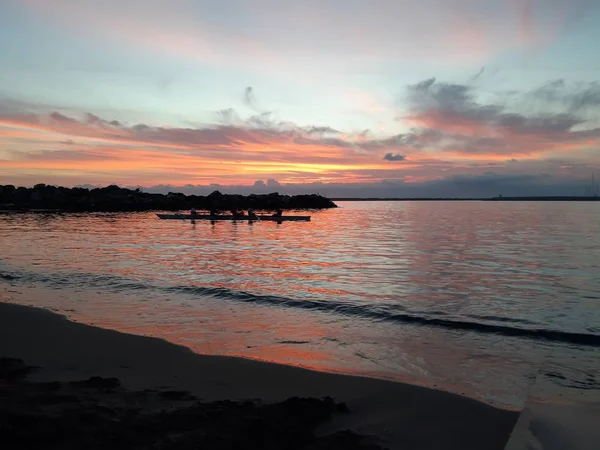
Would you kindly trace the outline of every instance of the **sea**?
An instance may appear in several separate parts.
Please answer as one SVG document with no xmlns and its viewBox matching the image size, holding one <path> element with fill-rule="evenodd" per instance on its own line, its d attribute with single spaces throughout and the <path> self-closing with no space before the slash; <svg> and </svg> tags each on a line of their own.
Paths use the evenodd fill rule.
<svg viewBox="0 0 600 450">
<path fill-rule="evenodd" d="M 505 408 L 521 408 L 532 391 L 549 401 L 572 402 L 599 401 L 600 386 L 600 202 L 368 201 L 338 203 L 339 208 L 310 212 L 311 222 L 223 222 L 159 220 L 155 213 L 0 214 L 0 298 L 4 301 L 50 309 L 80 322 L 136 334 L 158 337 L 187 347 L 200 354 L 230 355 L 303 367 L 323 371 L 396 380 L 450 391 Z"/>
</svg>

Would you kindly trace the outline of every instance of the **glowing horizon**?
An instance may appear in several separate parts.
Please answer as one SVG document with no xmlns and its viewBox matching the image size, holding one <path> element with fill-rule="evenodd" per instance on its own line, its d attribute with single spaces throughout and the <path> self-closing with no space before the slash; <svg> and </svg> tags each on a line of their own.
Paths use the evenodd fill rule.
<svg viewBox="0 0 600 450">
<path fill-rule="evenodd" d="M 520 190 L 549 185 L 575 186 L 600 167 L 600 86 L 593 42 L 599 37 L 593 21 L 600 16 L 600 6 L 588 0 L 554 0 L 543 9 L 533 0 L 506 2 L 487 0 L 483 2 L 427 0 L 419 7 L 404 1 L 385 1 L 374 11 L 365 2 L 309 1 L 302 7 L 263 1 L 231 0 L 226 7 L 209 1 L 106 1 L 101 8 L 89 0 L 26 0 L 3 6 L 0 37 L 13 44 L 0 50 L 0 184 L 122 185 L 153 186 L 219 185 L 252 187 L 260 180 L 271 180 L 271 186 L 326 184 L 364 186 L 399 184 L 415 186 L 467 178 L 510 182 L 519 176 Z"/>
</svg>

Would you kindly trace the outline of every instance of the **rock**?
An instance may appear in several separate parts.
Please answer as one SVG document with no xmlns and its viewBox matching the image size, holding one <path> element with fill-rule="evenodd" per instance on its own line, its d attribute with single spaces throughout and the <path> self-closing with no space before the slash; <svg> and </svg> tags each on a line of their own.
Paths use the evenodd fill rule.
<svg viewBox="0 0 600 450">
<path fill-rule="evenodd" d="M 344 413 L 349 413 L 350 411 L 346 403 L 342 402 L 343 403 L 336 404 L 336 408 L 337 412 Z"/>
<path fill-rule="evenodd" d="M 5 186 L 0 186 L 0 203 L 11 203 L 13 195 L 16 189 L 15 186 L 11 185 L 3 185 Z"/>
<path fill-rule="evenodd" d="M 185 391 L 163 391 L 159 393 L 160 397 L 167 400 L 190 400 L 194 399 L 194 395 L 193 397 L 189 392 Z"/>
<path fill-rule="evenodd" d="M 38 385 L 41 390 L 54 391 L 58 390 L 62 387 L 61 383 L 57 381 L 52 381 L 54 382 L 49 382 L 39 383 Z"/>
<path fill-rule="evenodd" d="M 266 404 L 258 401 L 173 402 L 165 394 L 154 390 L 139 391 L 98 389 L 85 389 L 89 387 L 107 387 L 107 381 L 114 386 L 119 381 L 113 378 L 93 377 L 87 380 L 69 383 L 37 383 L 25 380 L 16 386 L 0 383 L 0 438 L 0 448 L 8 450 L 43 449 L 52 450 L 101 449 L 124 450 L 140 449 L 171 450 L 217 449 L 222 450 L 246 449 L 251 450 L 382 450 L 375 439 L 348 430 L 328 435 L 314 431 L 337 412 L 339 405 L 333 399 L 291 398 L 283 402 Z M 22 360 L 4 358 L 2 363 L 16 369 L 27 367 Z M 169 391 L 179 398 L 178 391 Z M 183 393 L 183 399 L 188 400 L 187 393 Z"/>
<path fill-rule="evenodd" d="M 84 382 L 85 386 L 89 388 L 108 389 L 112 389 L 120 386 L 120 380 L 116 378 L 105 378 L 97 376 L 93 376 Z"/>
<path fill-rule="evenodd" d="M 31 202 L 38 203 L 42 201 L 43 199 L 43 194 L 39 189 L 38 191 L 37 189 L 30 193 L 29 200 Z"/>
<path fill-rule="evenodd" d="M 350 430 L 344 430 L 325 437 L 318 440 L 307 447 L 306 450 L 333 450 L 337 449 L 342 450 L 383 450 L 375 438 L 360 435 Z"/>
<path fill-rule="evenodd" d="M 58 209 L 75 212 L 96 211 L 111 212 L 130 211 L 166 210 L 171 211 L 188 210 L 194 207 L 200 210 L 216 209 L 227 212 L 233 208 L 242 209 L 253 208 L 257 210 L 272 211 L 279 209 L 321 209 L 338 207 L 330 200 L 317 194 L 291 196 L 275 193 L 245 196 L 233 194 L 226 194 L 216 191 L 207 196 L 187 195 L 170 191 L 167 195 L 146 193 L 139 189 L 131 190 L 114 185 L 90 190 L 83 188 L 69 188 L 46 185 L 39 183 L 33 188 L 15 187 L 11 185 L 2 186 L 0 192 L 0 204 L 15 205 L 6 209 L 28 209 L 32 208 L 51 209 Z"/>
<path fill-rule="evenodd" d="M 23 360 L 15 358 L 10 358 L 2 357 L 0 360 L 0 380 L 8 382 L 14 382 L 23 379 L 33 368 L 25 364 Z"/>
</svg>

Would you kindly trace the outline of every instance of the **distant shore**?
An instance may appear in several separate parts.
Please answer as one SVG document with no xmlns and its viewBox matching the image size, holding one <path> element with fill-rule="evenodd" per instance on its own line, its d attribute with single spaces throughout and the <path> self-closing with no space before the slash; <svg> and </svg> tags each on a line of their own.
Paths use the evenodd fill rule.
<svg viewBox="0 0 600 450">
<path fill-rule="evenodd" d="M 27 211 L 34 210 L 42 212 L 119 212 L 146 211 L 175 211 L 192 209 L 229 211 L 233 209 L 243 209 L 253 208 L 257 210 L 274 211 L 278 209 L 293 210 L 325 209 L 338 207 L 328 198 L 316 194 L 288 196 L 277 193 L 244 195 L 226 194 L 215 191 L 208 196 L 190 195 L 174 192 L 166 194 L 144 192 L 142 189 L 128 189 L 113 185 L 101 188 L 68 188 L 42 184 L 37 184 L 33 188 L 17 187 L 10 185 L 0 185 L 0 211 Z"/>
<path fill-rule="evenodd" d="M 346 197 L 336 197 L 330 199 L 333 201 L 351 201 L 355 202 L 360 201 L 600 201 L 600 196 L 531 196 L 507 197 L 501 196 L 503 197 L 479 198 L 468 198 L 426 197 L 388 198 L 368 198 Z"/>
<path fill-rule="evenodd" d="M 102 425 L 110 426 L 110 432 L 120 438 L 125 431 L 119 421 L 135 420 L 130 425 L 140 433 L 137 437 L 133 431 L 126 436 L 133 449 L 148 432 L 157 434 L 156 426 L 175 426 L 188 439 L 212 439 L 222 443 L 217 448 L 231 448 L 225 445 L 238 433 L 246 440 L 244 448 L 278 448 L 266 444 L 282 439 L 280 428 L 300 434 L 287 439 L 306 439 L 306 445 L 293 447 L 281 441 L 282 448 L 427 449 L 503 449 L 518 417 L 517 413 L 498 409 L 475 400 L 436 390 L 387 381 L 317 372 L 292 367 L 228 357 L 196 355 L 187 349 L 159 339 L 130 335 L 72 322 L 63 317 L 41 309 L 0 303 L 0 357 L 8 358 L 1 365 L 10 372 L 28 376 L 18 390 L 10 389 L 5 393 L 12 400 L 0 406 L 5 417 L 26 417 L 30 425 L 21 431 L 25 440 L 47 421 L 73 413 L 74 408 L 85 408 L 96 419 L 81 425 L 92 429 L 78 435 L 90 437 Z M 185 428 L 188 421 L 194 421 L 193 430 Z M 52 439 L 48 438 L 44 448 L 52 448 Z M 284 400 L 298 396 L 308 400 Z M 12 438 L 20 430 L 13 428 Z M 318 400 L 329 396 L 334 400 Z M 30 372 L 28 366 L 38 366 Z M 113 448 L 120 448 L 115 441 Z M 275 405 L 264 409 L 263 405 Z"/>
</svg>

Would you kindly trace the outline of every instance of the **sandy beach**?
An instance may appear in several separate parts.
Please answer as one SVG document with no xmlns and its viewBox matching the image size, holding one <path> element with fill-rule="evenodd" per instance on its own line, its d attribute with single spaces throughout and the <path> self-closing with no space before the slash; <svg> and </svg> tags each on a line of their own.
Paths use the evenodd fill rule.
<svg viewBox="0 0 600 450">
<path fill-rule="evenodd" d="M 380 380 L 316 372 L 293 367 L 228 357 L 198 355 L 183 347 L 158 339 L 125 334 L 69 321 L 64 317 L 45 310 L 3 303 L 0 307 L 0 357 L 17 358 L 36 369 L 28 372 L 26 379 L 32 383 L 88 381 L 91 377 L 117 378 L 120 390 L 131 392 L 185 391 L 202 402 L 255 400 L 262 404 L 281 402 L 291 397 L 330 398 L 347 406 L 350 412 L 342 412 L 346 407 L 336 407 L 331 417 L 316 426 L 316 436 L 326 436 L 348 429 L 361 435 L 375 437 L 376 447 L 355 447 L 360 448 L 420 449 L 503 449 L 517 419 L 518 413 L 501 410 L 471 399 L 432 389 Z M 189 398 L 181 394 L 185 404 L 189 406 Z"/>
</svg>

